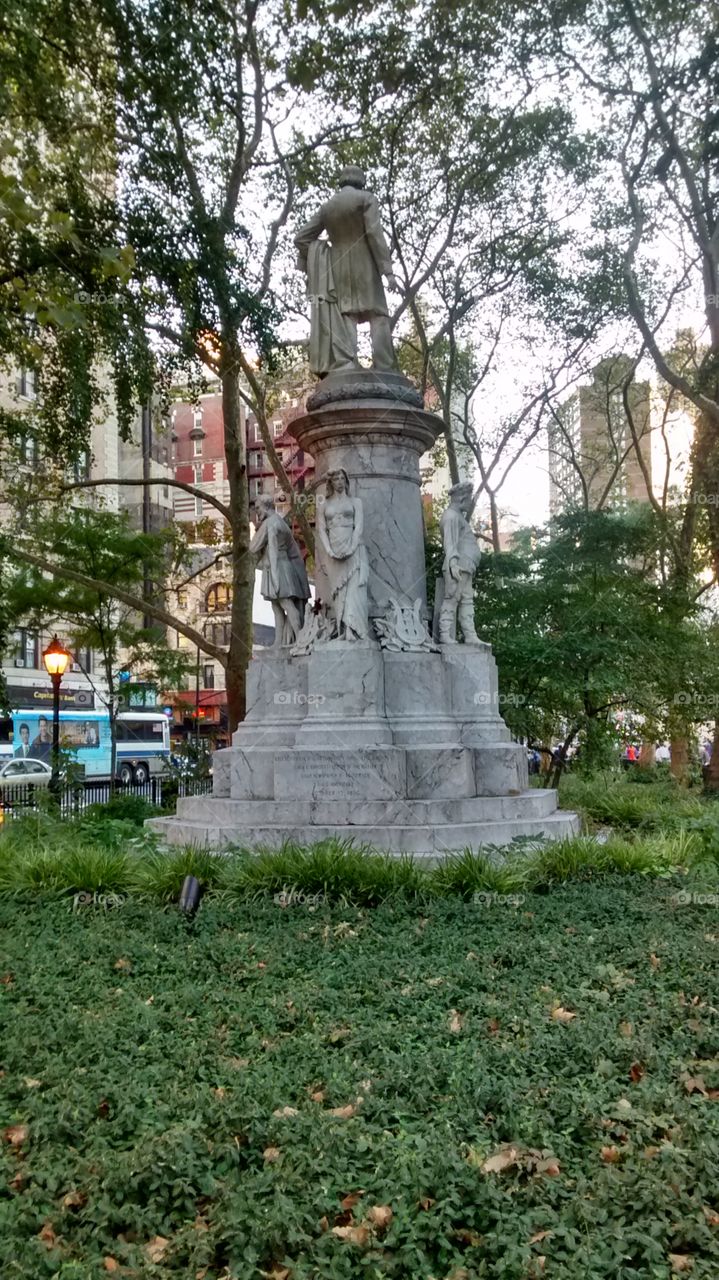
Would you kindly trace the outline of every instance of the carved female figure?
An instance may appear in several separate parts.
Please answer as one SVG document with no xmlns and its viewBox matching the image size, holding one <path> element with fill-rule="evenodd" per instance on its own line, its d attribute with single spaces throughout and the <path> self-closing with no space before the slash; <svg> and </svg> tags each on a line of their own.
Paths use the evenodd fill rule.
<svg viewBox="0 0 719 1280">
<path fill-rule="evenodd" d="M 329 609 L 332 621 L 332 638 L 351 640 L 363 640 L 369 637 L 367 596 L 368 562 L 366 549 L 362 541 L 363 529 L 363 510 L 361 500 L 350 496 L 348 474 L 342 469 L 327 474 L 325 501 L 318 503 L 317 520 L 317 535 L 322 554 L 321 560 L 330 590 Z"/>
</svg>

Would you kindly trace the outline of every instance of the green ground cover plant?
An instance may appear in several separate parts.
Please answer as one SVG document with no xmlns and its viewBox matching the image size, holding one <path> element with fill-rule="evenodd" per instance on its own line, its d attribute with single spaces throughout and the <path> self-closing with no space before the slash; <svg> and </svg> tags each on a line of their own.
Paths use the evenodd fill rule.
<svg viewBox="0 0 719 1280">
<path fill-rule="evenodd" d="M 719 1275 L 719 1063 L 716 1033 L 717 899 L 693 882 L 610 876 L 541 893 L 439 898 L 427 905 L 394 901 L 370 910 L 328 904 L 207 898 L 193 924 L 171 907 L 129 899 L 112 910 L 57 897 L 0 901 L 1 1142 L 0 1275 L 84 1280 L 105 1276 L 312 1280 L 370 1277 L 626 1280 L 686 1273 L 703 1280 Z"/>
</svg>

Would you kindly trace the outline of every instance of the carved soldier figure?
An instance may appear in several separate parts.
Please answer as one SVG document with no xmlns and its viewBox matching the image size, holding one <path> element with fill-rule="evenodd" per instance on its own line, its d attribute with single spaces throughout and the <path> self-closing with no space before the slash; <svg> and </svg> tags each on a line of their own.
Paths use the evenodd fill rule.
<svg viewBox="0 0 719 1280">
<path fill-rule="evenodd" d="M 295 236 L 301 268 L 308 274 L 308 291 L 313 300 L 312 331 L 310 343 L 310 367 L 319 377 L 334 369 L 357 365 L 357 323 L 370 322 L 374 368 L 389 371 L 396 367 L 387 306 L 382 276 L 386 278 L 391 288 L 398 289 L 388 246 L 382 230 L 377 198 L 365 189 L 365 173 L 356 166 L 347 166 L 340 175 L 340 188 Z M 319 239 L 324 231 L 330 242 Z"/>
<path fill-rule="evenodd" d="M 476 645 L 482 644 L 476 633 L 474 620 L 473 575 L 480 560 L 478 543 L 467 518 L 471 507 L 472 483 L 464 482 L 454 486 L 449 490 L 450 503 L 440 520 L 444 552 L 443 571 L 444 594 L 439 613 L 439 639 L 442 644 L 456 643 L 457 620 L 461 629 L 465 644 Z"/>
<path fill-rule="evenodd" d="M 330 588 L 329 610 L 332 626 L 331 639 L 362 640 L 369 638 L 367 590 L 368 574 L 368 557 L 363 541 L 363 510 L 361 500 L 349 496 L 349 480 L 346 472 L 341 469 L 326 476 L 326 498 L 318 503 L 316 523 L 321 563 Z"/>
<path fill-rule="evenodd" d="M 276 512 L 271 495 L 262 495 L 256 499 L 256 515 L 257 531 L 250 545 L 250 553 L 256 556 L 262 569 L 261 594 L 271 602 L 275 619 L 275 648 L 291 644 L 301 630 L 304 619 L 305 604 L 310 595 L 308 580 L 300 549 L 286 521 Z"/>
</svg>

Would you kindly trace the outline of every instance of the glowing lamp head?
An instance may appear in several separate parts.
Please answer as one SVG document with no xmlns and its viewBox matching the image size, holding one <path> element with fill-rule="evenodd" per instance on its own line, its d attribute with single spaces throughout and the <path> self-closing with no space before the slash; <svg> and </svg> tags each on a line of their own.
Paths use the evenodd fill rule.
<svg viewBox="0 0 719 1280">
<path fill-rule="evenodd" d="M 71 657 L 70 653 L 64 648 L 56 634 L 50 643 L 43 653 L 43 661 L 47 671 L 50 676 L 63 676 Z"/>
</svg>

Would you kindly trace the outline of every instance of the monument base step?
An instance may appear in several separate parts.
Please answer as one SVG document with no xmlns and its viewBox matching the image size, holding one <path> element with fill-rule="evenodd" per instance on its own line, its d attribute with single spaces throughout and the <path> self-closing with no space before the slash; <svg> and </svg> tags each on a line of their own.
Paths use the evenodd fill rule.
<svg viewBox="0 0 719 1280">
<path fill-rule="evenodd" d="M 579 820 L 575 814 L 558 810 L 542 812 L 535 798 L 543 793 L 531 792 L 511 797 L 485 797 L 453 803 L 455 821 L 430 820 L 417 809 L 422 802 L 384 803 L 384 815 L 377 814 L 374 821 L 327 821 L 318 821 L 319 813 L 310 814 L 310 820 L 294 806 L 295 813 L 269 816 L 266 810 L 284 807 L 273 802 L 250 802 L 203 799 L 202 809 L 192 808 L 192 818 L 182 816 L 150 819 L 146 825 L 170 845 L 227 850 L 230 846 L 256 852 L 262 849 L 278 849 L 288 841 L 306 847 L 328 839 L 352 839 L 356 844 L 394 855 L 410 854 L 434 861 L 468 848 L 477 851 L 484 846 L 505 846 L 518 837 L 549 840 L 571 837 L 579 832 Z M 458 811 L 460 804 L 482 806 L 474 816 Z M 236 805 L 243 807 L 242 820 L 231 811 Z M 247 810 L 251 805 L 259 808 L 254 821 Z M 423 802 L 429 807 L 439 809 L 442 802 Z M 371 818 L 375 815 L 363 811 L 358 817 Z M 370 807 L 365 803 L 360 808 L 365 811 Z"/>
</svg>

